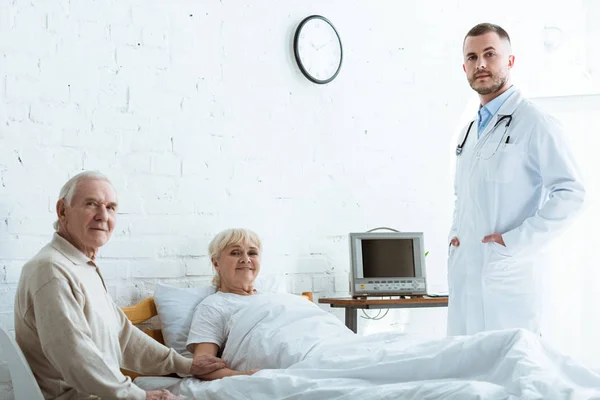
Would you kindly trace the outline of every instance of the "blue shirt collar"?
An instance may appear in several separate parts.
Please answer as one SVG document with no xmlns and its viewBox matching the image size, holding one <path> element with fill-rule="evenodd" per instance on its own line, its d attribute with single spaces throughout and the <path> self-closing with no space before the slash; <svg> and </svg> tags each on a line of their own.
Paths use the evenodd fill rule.
<svg viewBox="0 0 600 400">
<path fill-rule="evenodd" d="M 515 90 L 514 84 L 507 90 L 503 93 L 492 100 L 481 108 L 485 108 L 489 113 L 492 116 L 496 114 L 504 103 L 508 98 Z"/>
</svg>

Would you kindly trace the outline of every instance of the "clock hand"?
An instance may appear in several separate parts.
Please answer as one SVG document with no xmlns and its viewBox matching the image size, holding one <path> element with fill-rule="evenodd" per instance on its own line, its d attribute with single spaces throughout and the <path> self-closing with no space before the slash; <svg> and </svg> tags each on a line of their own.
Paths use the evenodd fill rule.
<svg viewBox="0 0 600 400">
<path fill-rule="evenodd" d="M 330 43 L 331 43 L 332 40 L 327 41 L 324 45 L 323 43 L 323 45 L 318 47 L 319 48 L 316 48 L 317 51 L 324 47 Z"/>
</svg>

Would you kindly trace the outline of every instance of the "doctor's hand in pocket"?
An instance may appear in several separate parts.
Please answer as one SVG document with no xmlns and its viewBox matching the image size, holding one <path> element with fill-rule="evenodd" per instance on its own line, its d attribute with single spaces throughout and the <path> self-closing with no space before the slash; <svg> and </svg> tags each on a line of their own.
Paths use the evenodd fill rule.
<svg viewBox="0 0 600 400">
<path fill-rule="evenodd" d="M 483 243 L 490 243 L 494 242 L 506 247 L 506 246 L 501 234 L 496 233 L 492 233 L 494 234 L 486 235 L 482 240 Z"/>
<path fill-rule="evenodd" d="M 460 242 L 458 238 L 457 237 L 453 237 L 450 241 L 450 245 L 455 246 L 453 247 L 458 247 L 460 244 Z"/>
</svg>

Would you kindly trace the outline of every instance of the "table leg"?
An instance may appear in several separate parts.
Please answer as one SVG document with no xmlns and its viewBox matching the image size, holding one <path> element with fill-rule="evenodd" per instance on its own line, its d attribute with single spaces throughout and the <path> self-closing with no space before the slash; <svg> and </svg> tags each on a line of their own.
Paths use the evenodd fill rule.
<svg viewBox="0 0 600 400">
<path fill-rule="evenodd" d="M 346 307 L 345 310 L 345 325 L 355 333 L 357 333 L 357 309 L 355 308 Z"/>
</svg>

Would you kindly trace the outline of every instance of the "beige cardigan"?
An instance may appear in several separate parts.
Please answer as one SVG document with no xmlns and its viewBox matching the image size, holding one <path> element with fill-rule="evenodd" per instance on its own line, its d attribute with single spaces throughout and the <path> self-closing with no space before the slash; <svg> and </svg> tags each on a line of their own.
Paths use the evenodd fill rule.
<svg viewBox="0 0 600 400">
<path fill-rule="evenodd" d="M 101 275 L 95 263 L 58 234 L 54 234 L 53 240 L 23 267 L 15 299 L 15 321 L 16 339 L 24 353 L 45 397 L 51 399 L 87 399 L 99 397 L 105 399 L 145 399 L 145 392 L 134 384 L 120 372 L 120 367 L 149 375 L 163 375 L 176 372 L 188 373 L 191 367 L 191 361 L 155 341 L 132 325 L 107 292 Z"/>
</svg>

